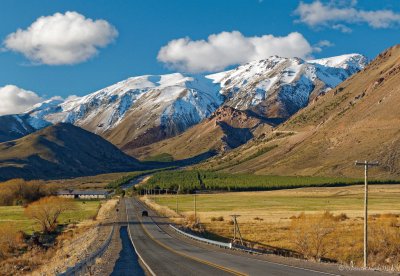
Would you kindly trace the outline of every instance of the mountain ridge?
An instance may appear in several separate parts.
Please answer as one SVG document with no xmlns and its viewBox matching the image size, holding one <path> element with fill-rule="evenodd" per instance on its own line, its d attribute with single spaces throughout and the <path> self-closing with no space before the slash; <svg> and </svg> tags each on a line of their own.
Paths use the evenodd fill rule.
<svg viewBox="0 0 400 276">
<path fill-rule="evenodd" d="M 194 157 L 208 152 L 210 155 L 224 152 L 244 144 L 255 136 L 261 135 L 265 131 L 270 131 L 272 128 L 271 123 L 247 111 L 240 111 L 228 106 L 222 106 L 215 111 L 212 115 L 198 124 L 193 126 L 184 132 L 178 135 L 158 142 L 151 145 L 137 148 L 127 153 L 142 159 L 150 158 L 153 156 L 158 156 L 167 155 L 177 160 Z"/>
<path fill-rule="evenodd" d="M 372 62 L 361 71 L 349 78 L 334 89 L 318 97 L 307 107 L 299 111 L 288 120 L 275 129 L 273 133 L 281 133 L 280 137 L 274 137 L 272 133 L 265 139 L 254 140 L 225 155 L 216 157 L 202 167 L 233 172 L 250 172 L 258 174 L 314 175 L 358 177 L 363 174 L 354 166 L 354 160 L 368 160 L 379 161 L 381 166 L 375 169 L 374 175 L 379 178 L 386 177 L 400 177 L 400 168 L 399 157 L 400 133 L 398 128 L 400 115 L 398 105 L 400 98 L 398 91 L 400 86 L 400 45 L 396 45 L 379 54 Z M 252 154 L 264 148 L 271 148 L 273 145 L 273 149 L 256 156 Z"/>
<path fill-rule="evenodd" d="M 0 141 L 19 138 L 41 128 L 60 122 L 71 123 L 101 136 L 127 152 L 176 136 L 209 117 L 216 110 L 222 106 L 229 106 L 242 111 L 248 111 L 270 121 L 281 122 L 286 120 L 300 109 L 305 107 L 318 96 L 325 93 L 355 72 L 362 69 L 368 61 L 364 56 L 357 54 L 348 55 L 310 61 L 305 61 L 298 58 L 282 58 L 276 56 L 242 65 L 235 69 L 206 76 L 200 75 L 193 76 L 176 73 L 164 75 L 147 75 L 130 78 L 85 96 L 66 100 L 51 99 L 37 105 L 25 113 L 14 116 L 9 129 L 23 129 L 27 130 L 7 135 L 7 129 L 0 129 Z M 0 122 L 6 120 L 0 116 Z M 328 64 L 337 67 L 327 67 Z"/>
</svg>

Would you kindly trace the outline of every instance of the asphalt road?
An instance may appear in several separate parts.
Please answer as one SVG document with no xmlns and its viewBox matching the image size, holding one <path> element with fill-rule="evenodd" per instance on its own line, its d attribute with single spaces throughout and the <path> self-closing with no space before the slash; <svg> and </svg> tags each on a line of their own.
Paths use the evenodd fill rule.
<svg viewBox="0 0 400 276">
<path fill-rule="evenodd" d="M 331 273 L 310 269 L 275 263 L 242 255 L 232 254 L 211 248 L 209 248 L 190 243 L 171 235 L 156 224 L 151 217 L 141 217 L 141 212 L 144 208 L 142 204 L 132 197 L 125 200 L 128 224 L 128 231 L 133 242 L 135 248 L 141 258 L 149 269 L 149 274 L 162 275 L 252 275 L 285 275 L 289 276 L 328 275 L 341 275 L 341 273 Z M 150 216 L 155 214 L 150 211 Z"/>
<path fill-rule="evenodd" d="M 119 257 L 116 262 L 111 275 L 112 276 L 129 275 L 144 276 L 145 274 L 143 270 L 139 264 L 137 255 L 134 250 L 133 246 L 128 235 L 127 226 L 122 226 L 119 228 L 119 232 L 122 245 L 122 249 L 119 254 Z"/>
<path fill-rule="evenodd" d="M 153 224 L 149 225 L 145 222 L 141 223 L 138 216 L 139 212 L 141 213 L 142 208 L 139 208 L 136 202 L 132 199 L 125 199 L 128 225 L 128 232 L 133 243 L 134 247 L 144 262 L 144 266 L 150 275 L 229 275 L 231 274 L 214 267 L 181 255 L 174 252 L 162 245 L 169 236 L 164 235 L 157 230 L 154 232 L 152 228 Z M 156 240 L 149 235 L 156 235 Z"/>
</svg>

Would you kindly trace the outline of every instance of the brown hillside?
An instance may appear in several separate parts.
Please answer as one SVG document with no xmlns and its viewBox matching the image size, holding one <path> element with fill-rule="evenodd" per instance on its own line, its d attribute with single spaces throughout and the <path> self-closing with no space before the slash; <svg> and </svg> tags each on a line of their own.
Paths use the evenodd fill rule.
<svg viewBox="0 0 400 276">
<path fill-rule="evenodd" d="M 163 154 L 167 154 L 171 156 L 176 160 L 181 160 L 197 156 L 210 151 L 221 152 L 235 148 L 245 143 L 254 137 L 259 135 L 264 131 L 268 131 L 272 128 L 261 119 L 252 115 L 245 111 L 240 111 L 233 108 L 224 106 L 218 109 L 208 118 L 179 135 L 150 145 L 128 151 L 126 152 L 138 158 L 146 158 Z"/>
<path fill-rule="evenodd" d="M 400 176 L 400 57 L 400 46 L 398 45 L 383 52 L 362 71 L 353 76 L 325 95 L 316 98 L 307 108 L 303 109 L 282 125 L 271 135 L 262 140 L 254 140 L 224 156 L 215 158 L 204 167 L 239 172 L 253 172 L 261 174 L 338 175 L 345 175 L 355 177 L 363 176 L 360 169 L 354 168 L 354 160 L 378 160 L 383 165 L 372 173 L 379 177 L 395 178 Z M 280 133 L 277 140 L 276 133 Z"/>
</svg>

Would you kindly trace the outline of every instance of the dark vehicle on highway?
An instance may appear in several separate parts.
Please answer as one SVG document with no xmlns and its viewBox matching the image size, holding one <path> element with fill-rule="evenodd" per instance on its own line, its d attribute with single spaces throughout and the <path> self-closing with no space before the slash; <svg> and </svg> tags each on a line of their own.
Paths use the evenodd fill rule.
<svg viewBox="0 0 400 276">
<path fill-rule="evenodd" d="M 148 211 L 144 210 L 143 212 L 142 210 L 142 217 L 148 217 Z"/>
</svg>

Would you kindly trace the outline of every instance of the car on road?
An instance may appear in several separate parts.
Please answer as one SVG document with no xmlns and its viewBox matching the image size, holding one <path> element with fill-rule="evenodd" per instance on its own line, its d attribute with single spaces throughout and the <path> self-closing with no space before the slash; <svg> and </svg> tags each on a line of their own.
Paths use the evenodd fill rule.
<svg viewBox="0 0 400 276">
<path fill-rule="evenodd" d="M 142 210 L 142 217 L 148 217 L 148 211 L 144 210 L 143 212 Z"/>
</svg>

